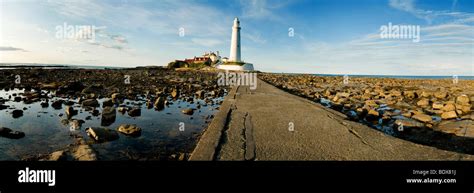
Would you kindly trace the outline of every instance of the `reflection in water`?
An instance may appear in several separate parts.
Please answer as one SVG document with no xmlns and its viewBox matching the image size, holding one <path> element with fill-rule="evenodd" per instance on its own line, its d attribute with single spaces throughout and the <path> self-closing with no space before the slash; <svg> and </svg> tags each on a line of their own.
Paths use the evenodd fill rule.
<svg viewBox="0 0 474 193">
<path fill-rule="evenodd" d="M 102 121 L 103 106 L 97 107 L 95 113 L 92 108 L 88 111 L 77 104 L 78 99 L 58 98 L 52 97 L 48 102 L 44 99 L 28 104 L 13 101 L 12 94 L 19 96 L 25 91 L 16 89 L 7 91 L 0 91 L 0 97 L 6 99 L 4 105 L 9 107 L 0 111 L 0 127 L 6 127 L 26 133 L 23 139 L 11 139 L 0 137 L 0 160 L 18 160 L 30 155 L 47 154 L 62 149 L 76 142 L 76 135 L 83 136 L 98 154 L 100 160 L 117 160 L 128 159 L 132 157 L 156 159 L 177 152 L 191 152 L 194 147 L 201 132 L 206 127 L 210 117 L 217 112 L 216 108 L 223 98 L 213 99 L 213 105 L 206 104 L 203 100 L 197 99 L 193 103 L 179 100 L 174 101 L 170 98 L 166 99 L 173 102 L 160 111 L 153 108 L 146 108 L 144 98 L 137 101 L 124 100 L 125 106 L 140 108 L 139 116 L 131 116 L 126 113 L 117 112 L 113 120 L 109 120 L 105 125 Z M 122 124 L 133 124 L 141 129 L 141 136 L 132 136 L 120 134 L 117 140 L 104 143 L 97 143 L 86 135 L 85 128 L 106 125 L 106 128 L 115 130 Z M 57 105 L 51 103 L 62 100 L 78 112 L 68 119 L 65 104 L 59 110 Z M 181 110 L 186 108 L 192 108 L 196 109 L 192 116 L 183 114 Z M 15 109 L 22 110 L 24 115 L 15 118 L 11 115 Z M 104 99 L 99 99 L 99 104 L 103 103 Z M 182 125 L 180 123 L 184 124 L 184 130 L 180 131 Z"/>
</svg>

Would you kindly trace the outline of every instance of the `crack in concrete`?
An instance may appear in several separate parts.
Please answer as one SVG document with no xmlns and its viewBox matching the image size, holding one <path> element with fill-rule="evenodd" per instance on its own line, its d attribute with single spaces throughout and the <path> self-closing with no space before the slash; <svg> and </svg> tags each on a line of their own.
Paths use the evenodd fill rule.
<svg viewBox="0 0 474 193">
<path fill-rule="evenodd" d="M 235 99 L 236 99 L 237 93 L 238 95 L 239 86 L 237 86 L 235 90 L 237 92 L 233 93 L 233 94 L 232 98 Z"/>
<path fill-rule="evenodd" d="M 255 150 L 255 142 L 253 138 L 253 126 L 251 121 L 251 117 L 249 113 L 247 112 L 244 118 L 244 140 L 245 152 L 244 154 L 245 160 L 249 160 L 251 161 L 255 160 L 256 155 Z"/>
<path fill-rule="evenodd" d="M 222 148 L 222 146 L 226 143 L 228 139 L 227 134 L 228 128 L 229 130 L 229 125 L 231 121 L 232 111 L 234 110 L 235 106 L 236 105 L 232 104 L 227 115 L 223 130 L 216 148 L 215 151 L 213 158 L 213 160 L 219 160 Z"/>
<path fill-rule="evenodd" d="M 330 115 L 326 115 L 333 120 L 338 122 L 340 124 L 344 126 L 349 132 L 355 136 L 360 139 L 363 144 L 367 145 L 373 149 L 376 150 L 373 146 L 368 143 L 360 134 L 356 131 L 347 123 L 343 121 L 341 121 Z"/>
</svg>

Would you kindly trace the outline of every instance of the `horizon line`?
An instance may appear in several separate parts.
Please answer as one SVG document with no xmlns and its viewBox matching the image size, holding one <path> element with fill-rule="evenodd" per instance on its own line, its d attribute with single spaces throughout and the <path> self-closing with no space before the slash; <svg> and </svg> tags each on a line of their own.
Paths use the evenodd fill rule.
<svg viewBox="0 0 474 193">
<path fill-rule="evenodd" d="M 438 75 L 440 74 L 434 75 L 424 75 L 402 74 L 348 74 L 340 73 L 342 74 L 324 73 L 310 73 L 292 72 L 270 71 L 266 71 L 254 70 L 256 71 L 269 73 L 290 74 L 298 74 L 319 75 L 325 75 L 338 76 L 338 75 L 342 76 L 346 75 L 351 76 L 409 76 L 428 77 L 432 76 L 439 77 L 444 77 L 448 76 L 451 77 L 455 76 L 462 77 L 474 77 L 474 74 L 470 75 Z M 119 66 L 105 65 L 83 64 L 73 64 L 51 63 L 18 63 L 0 62 L 0 66 L 3 65 L 7 64 L 14 65 L 45 65 L 72 66 L 94 67 L 122 68 L 127 68 L 148 67 L 152 66 L 161 67 L 165 67 L 168 65 L 147 65 L 125 66 Z"/>
</svg>

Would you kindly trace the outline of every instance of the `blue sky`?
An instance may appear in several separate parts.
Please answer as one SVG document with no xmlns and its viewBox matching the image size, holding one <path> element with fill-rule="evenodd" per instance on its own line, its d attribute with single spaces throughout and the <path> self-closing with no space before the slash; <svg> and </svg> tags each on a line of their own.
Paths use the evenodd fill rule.
<svg viewBox="0 0 474 193">
<path fill-rule="evenodd" d="M 241 19 L 242 59 L 253 64 L 260 71 L 278 72 L 338 74 L 432 75 L 474 75 L 474 1 L 470 0 L 289 0 L 231 0 L 227 1 L 213 0 L 180 1 L 176 0 L 121 0 L 99 1 L 86 0 L 70 1 L 0 0 L 0 63 L 38 63 L 123 66 L 165 65 L 170 61 L 202 55 L 206 51 L 220 51 L 222 56 L 228 56 L 229 52 L 232 21 L 235 16 Z M 380 27 L 389 23 L 396 25 L 420 25 L 420 42 L 414 42 L 410 39 L 380 39 Z M 74 39 L 56 38 L 57 28 L 65 23 L 72 25 L 91 25 L 97 27 L 96 38 L 93 42 Z M 295 33 L 293 37 L 288 36 L 289 28 L 293 28 Z M 184 29 L 184 36 L 179 36 L 179 28 Z"/>
</svg>

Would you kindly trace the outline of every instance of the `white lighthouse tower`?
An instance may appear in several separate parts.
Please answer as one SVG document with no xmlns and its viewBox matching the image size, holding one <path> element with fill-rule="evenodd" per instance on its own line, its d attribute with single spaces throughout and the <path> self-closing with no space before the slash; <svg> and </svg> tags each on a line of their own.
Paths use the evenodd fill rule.
<svg viewBox="0 0 474 193">
<path fill-rule="evenodd" d="M 241 60 L 241 42 L 240 31 L 241 27 L 240 26 L 240 22 L 238 18 L 235 18 L 233 22 L 232 33 L 230 51 L 230 55 L 229 59 L 221 61 L 218 62 L 216 66 L 218 69 L 234 71 L 253 71 L 254 69 L 253 64 L 249 63 L 247 63 Z"/>
<path fill-rule="evenodd" d="M 241 53 L 240 34 L 240 21 L 237 19 L 239 18 L 235 18 L 233 23 L 232 32 L 231 43 L 230 52 L 230 56 L 229 61 L 236 62 L 240 62 L 241 60 Z"/>
</svg>

